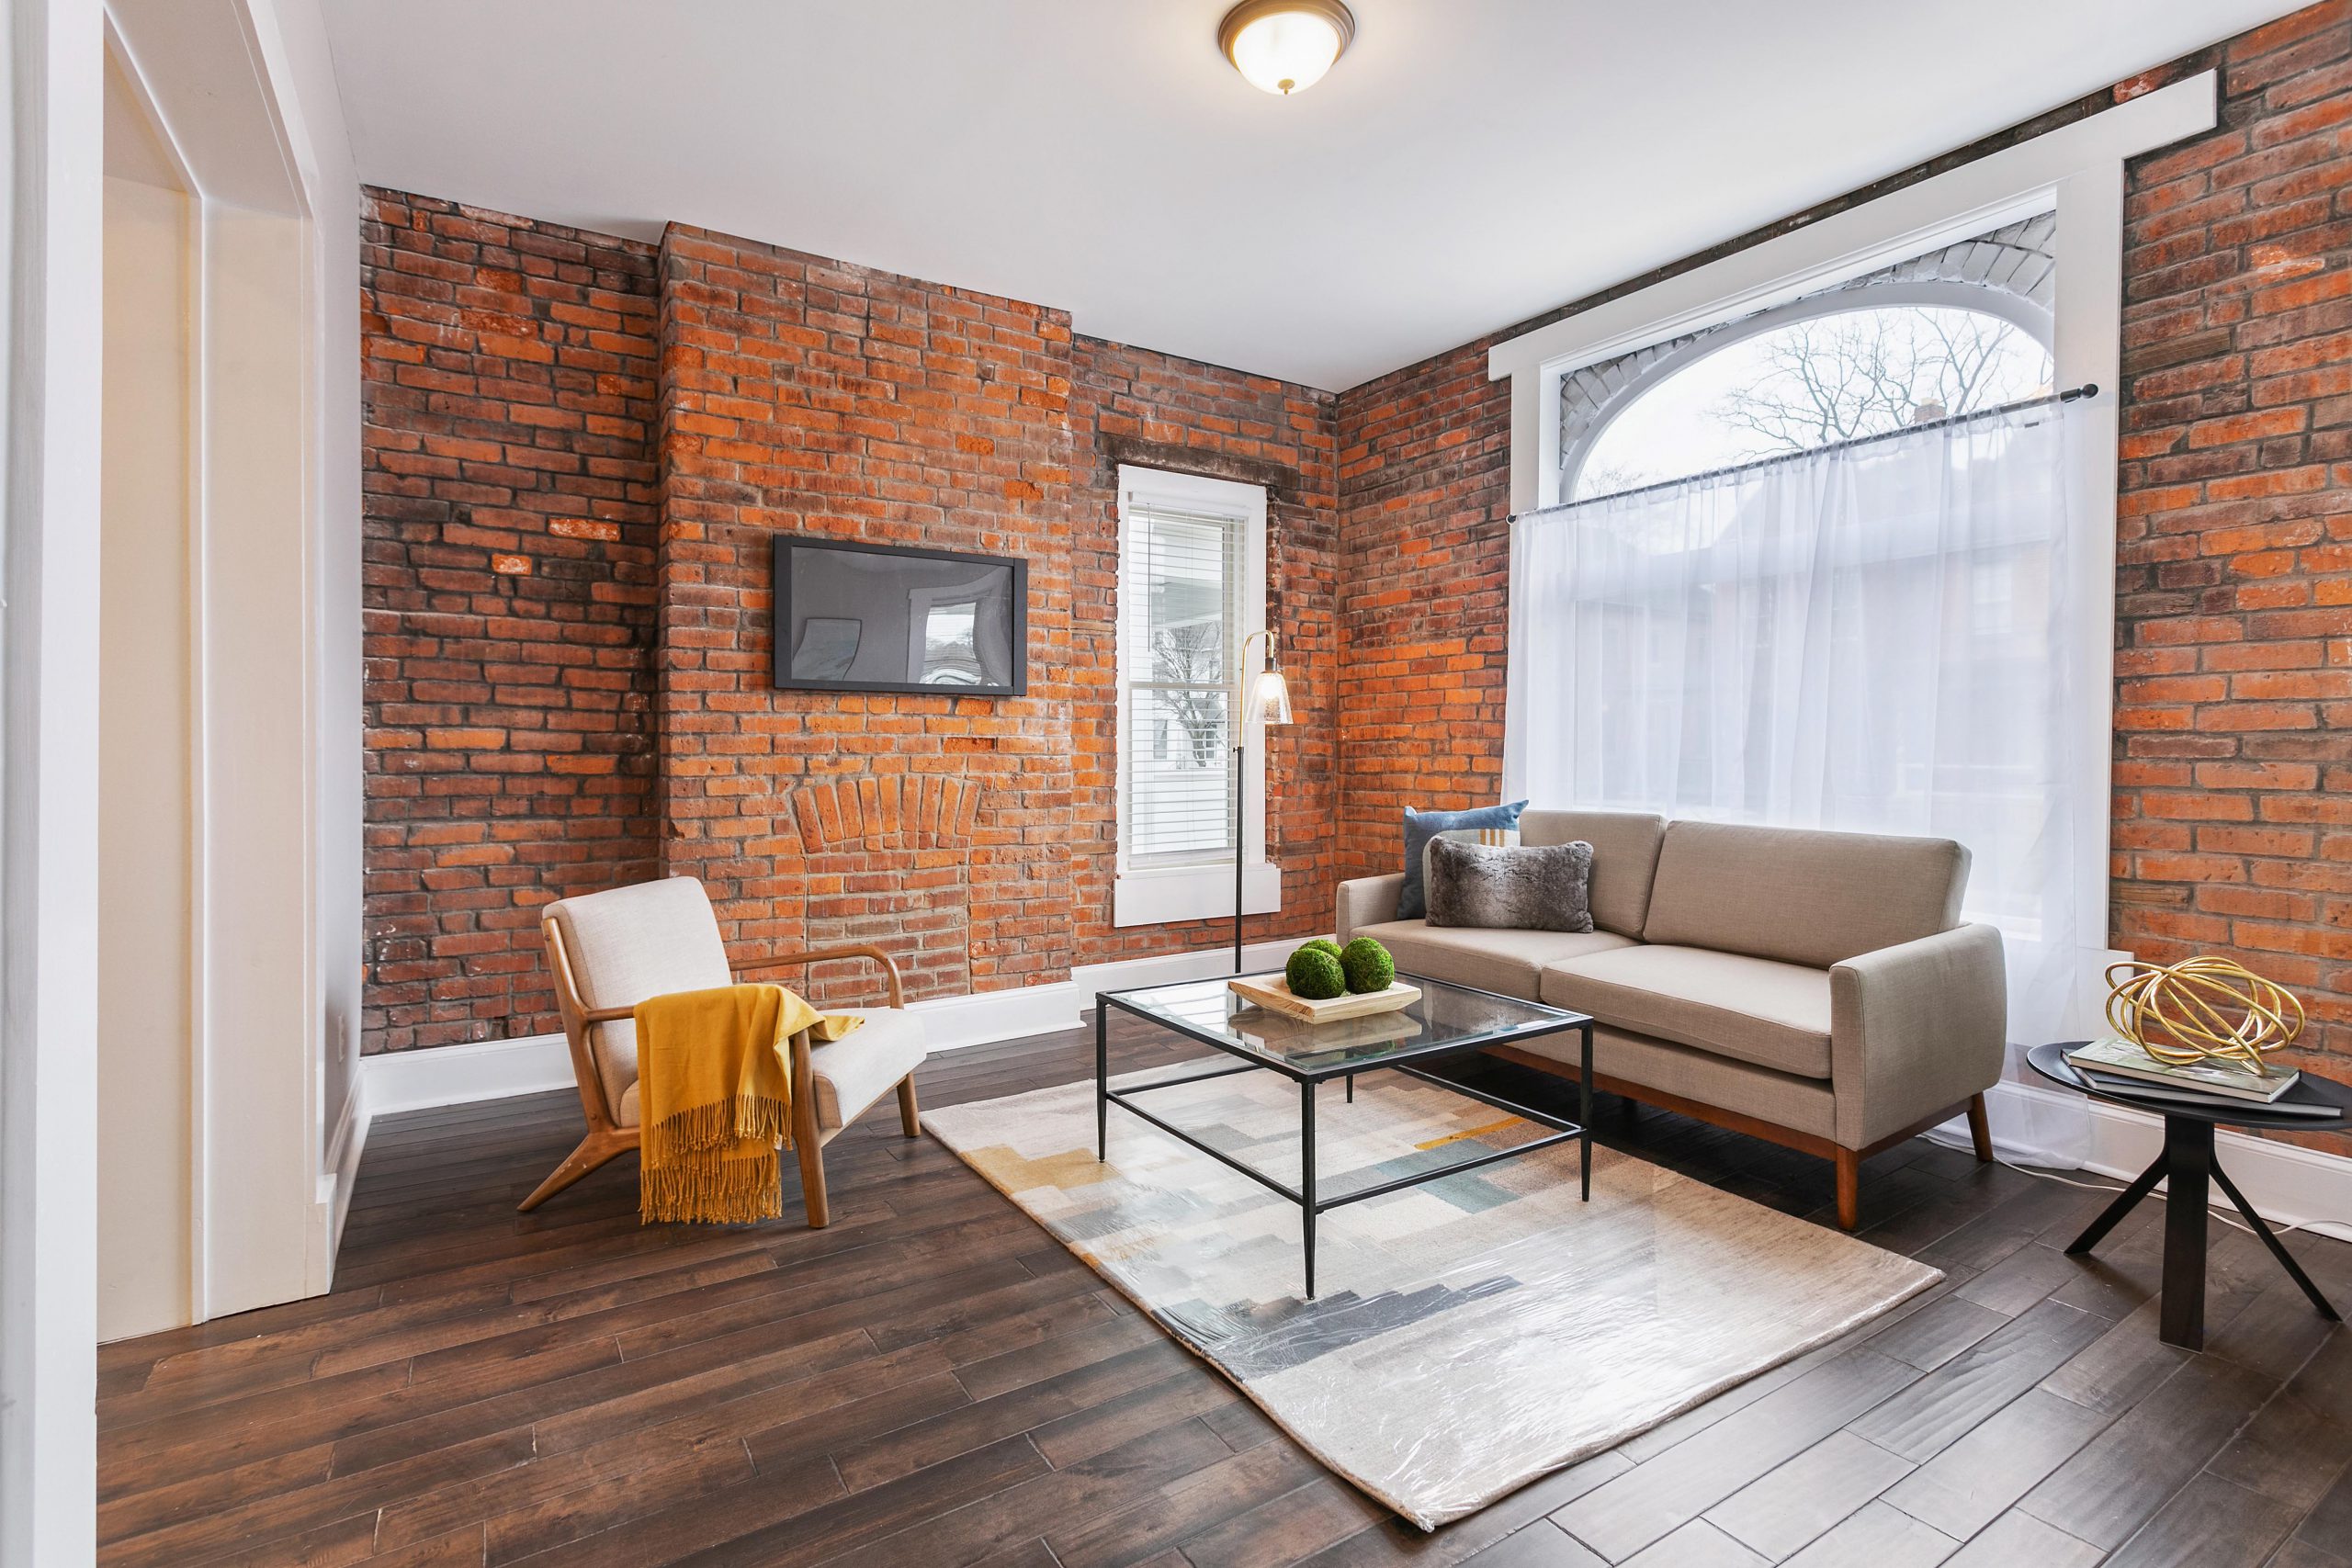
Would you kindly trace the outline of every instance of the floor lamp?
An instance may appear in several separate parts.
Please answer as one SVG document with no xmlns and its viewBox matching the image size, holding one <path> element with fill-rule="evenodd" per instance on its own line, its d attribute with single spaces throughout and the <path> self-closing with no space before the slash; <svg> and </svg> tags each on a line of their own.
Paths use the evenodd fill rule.
<svg viewBox="0 0 2352 1568">
<path fill-rule="evenodd" d="M 1240 649 L 1236 689 L 1246 686 L 1249 694 L 1237 728 L 1235 749 L 1236 897 L 1234 920 L 1234 973 L 1240 973 L 1243 967 L 1244 873 L 1246 864 L 1247 734 L 1251 723 L 1266 726 L 1287 725 L 1294 721 L 1286 684 L 1279 664 L 1278 638 L 1271 629 L 1249 633 Z M 1267 667 L 1251 679 L 1250 666 L 1250 645 L 1261 637 L 1267 644 Z"/>
</svg>

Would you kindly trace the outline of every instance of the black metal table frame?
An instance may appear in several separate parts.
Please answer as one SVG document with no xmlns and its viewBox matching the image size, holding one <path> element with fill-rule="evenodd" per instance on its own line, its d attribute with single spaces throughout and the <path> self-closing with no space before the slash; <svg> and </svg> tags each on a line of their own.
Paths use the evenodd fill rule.
<svg viewBox="0 0 2352 1568">
<path fill-rule="evenodd" d="M 1315 1298 L 1316 1221 L 1324 1212 L 1430 1182 L 1574 1140 L 1580 1144 L 1581 1201 L 1589 1201 L 1591 1169 L 1590 1142 L 1593 1021 L 1585 1015 L 1564 1012 L 1557 1021 L 1458 1043 L 1438 1043 L 1362 1066 L 1313 1071 L 1249 1056 L 1227 1042 L 1189 1029 L 1124 1001 L 1125 996 L 1164 986 L 1096 994 L 1095 1036 L 1098 1161 L 1107 1160 L 1108 1111 L 1114 1104 L 1295 1204 L 1302 1210 L 1305 1297 Z M 1350 1103 L 1359 1072 L 1391 1070 L 1555 1129 L 1551 1135 L 1326 1199 L 1317 1194 L 1316 1168 L 1316 1089 L 1322 1083 L 1343 1077 Z M 1301 1185 L 1294 1188 L 1194 1137 L 1164 1118 L 1133 1102 L 1129 1096 L 1252 1071 L 1271 1071 L 1290 1078 L 1301 1087 Z M 1477 1089 L 1440 1077 L 1409 1065 L 1500 1043 L 1512 1043 L 1573 1030 L 1582 1035 L 1577 1121 L 1569 1122 Z M 1106 1018 L 1113 1008 L 1237 1058 L 1235 1065 L 1119 1089 L 1110 1087 Z M 1522 999 L 1458 986 L 1453 988 L 1526 1005 Z"/>
<path fill-rule="evenodd" d="M 2184 1117 L 2163 1116 L 2164 1147 L 2157 1156 L 2064 1250 L 2070 1257 L 2087 1254 L 2164 1179 L 2172 1197 L 2165 1206 L 2159 1334 L 2163 1343 L 2193 1350 L 2202 1348 L 2209 1224 L 2207 1200 L 2208 1179 L 2222 1190 L 2254 1233 L 2325 1320 L 2342 1321 L 2336 1310 L 2226 1174 L 2217 1159 L 2214 1124 Z M 2141 1102 L 2138 1109 L 2156 1111 L 2154 1103 Z"/>
<path fill-rule="evenodd" d="M 2160 1292 L 2159 1338 L 2164 1343 L 2194 1351 L 2202 1348 L 2210 1219 L 2208 1205 L 2210 1186 L 2218 1186 L 2256 1237 L 2326 1321 L 2342 1321 L 2334 1306 L 2222 1168 L 2217 1156 L 2216 1124 L 2269 1128 L 2288 1124 L 2250 1106 L 2244 1116 L 2210 1106 L 2189 1111 L 2153 1100 L 2106 1093 L 2085 1081 L 2064 1055 L 2066 1043 L 2035 1046 L 2028 1055 L 2029 1065 L 2045 1078 L 2095 1100 L 2161 1117 L 2164 1145 L 2157 1156 L 2064 1250 L 2071 1257 L 2088 1254 L 2163 1181 L 2166 1186 Z"/>
</svg>

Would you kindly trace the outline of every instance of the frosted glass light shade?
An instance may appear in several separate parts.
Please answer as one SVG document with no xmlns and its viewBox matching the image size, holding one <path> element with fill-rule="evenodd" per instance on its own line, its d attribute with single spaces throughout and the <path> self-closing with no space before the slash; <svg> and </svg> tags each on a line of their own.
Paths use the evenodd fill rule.
<svg viewBox="0 0 2352 1568">
<path fill-rule="evenodd" d="M 1220 46 L 1239 73 L 1253 85 L 1269 93 L 1286 96 L 1314 85 L 1326 74 L 1351 39 L 1354 28 L 1352 16 L 1340 0 L 1250 0 L 1228 13 L 1220 28 Z"/>
<path fill-rule="evenodd" d="M 1269 669 L 1259 673 L 1253 683 L 1245 710 L 1245 722 L 1267 725 L 1288 725 L 1294 720 L 1285 680 L 1280 669 Z"/>
</svg>

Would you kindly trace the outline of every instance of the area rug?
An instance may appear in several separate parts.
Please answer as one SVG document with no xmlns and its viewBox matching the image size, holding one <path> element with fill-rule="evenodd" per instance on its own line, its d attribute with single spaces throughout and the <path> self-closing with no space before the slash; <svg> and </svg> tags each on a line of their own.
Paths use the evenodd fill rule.
<svg viewBox="0 0 2352 1568">
<path fill-rule="evenodd" d="M 1577 1148 L 1567 1144 L 1327 1213 L 1318 1220 L 1317 1299 L 1304 1301 L 1298 1208 L 1114 1105 L 1108 1163 L 1097 1163 L 1091 1081 L 923 1113 L 929 1130 L 1188 1347 L 1208 1360 L 1323 1463 L 1425 1530 L 1470 1512 L 1543 1474 L 1594 1454 L 1883 1314 L 1941 1277 L 1931 1268 L 1597 1145 L 1591 1203 L 1578 1202 Z M 1543 1130 L 1462 1096 L 1385 1071 L 1361 1077 L 1352 1105 L 1335 1084 L 1318 1091 L 1318 1179 L 1326 1197 L 1543 1136 Z M 1298 1088 L 1270 1073 L 1236 1075 L 1156 1092 L 1153 1110 L 1227 1154 L 1295 1186 L 1298 1179 Z"/>
</svg>

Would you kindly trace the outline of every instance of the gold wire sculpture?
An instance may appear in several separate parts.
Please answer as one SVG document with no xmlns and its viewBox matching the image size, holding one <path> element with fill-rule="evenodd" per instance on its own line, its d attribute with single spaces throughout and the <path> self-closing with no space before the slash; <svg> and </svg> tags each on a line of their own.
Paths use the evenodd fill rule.
<svg viewBox="0 0 2352 1568">
<path fill-rule="evenodd" d="M 2305 1023 L 2304 1007 L 2287 990 L 2226 958 L 2199 955 L 2168 965 L 2132 961 L 2110 964 L 2105 974 L 2110 988 L 2107 1005 L 2107 1019 L 2120 1037 L 2132 1041 L 2155 1060 L 2173 1066 L 2188 1066 L 2210 1057 L 2234 1062 L 2267 1075 L 2265 1056 L 2294 1041 Z"/>
</svg>

